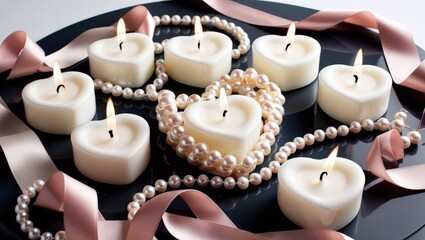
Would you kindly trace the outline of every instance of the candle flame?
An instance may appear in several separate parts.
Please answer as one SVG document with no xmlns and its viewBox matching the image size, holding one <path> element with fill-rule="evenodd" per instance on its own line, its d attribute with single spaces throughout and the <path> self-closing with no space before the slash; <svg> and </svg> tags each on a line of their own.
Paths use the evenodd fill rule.
<svg viewBox="0 0 425 240">
<path fill-rule="evenodd" d="M 286 45 L 285 43 L 286 48 L 285 46 L 285 51 L 287 50 L 290 45 L 294 42 L 294 38 L 296 30 L 296 28 L 295 23 L 291 23 L 291 25 L 289 26 L 285 40 Z"/>
<path fill-rule="evenodd" d="M 322 172 L 325 172 L 330 173 L 332 171 L 337 155 L 339 150 L 339 146 L 336 146 L 325 161 L 322 167 Z"/>
<path fill-rule="evenodd" d="M 357 76 L 359 78 L 361 76 L 362 72 L 363 59 L 363 55 L 362 48 L 359 49 L 354 62 L 353 71 L 353 76 Z"/>
<path fill-rule="evenodd" d="M 220 97 L 219 95 L 220 101 L 219 99 L 220 103 L 220 111 L 223 112 L 223 117 L 225 117 L 226 111 L 227 113 L 229 109 L 228 104 L 226 93 L 224 88 L 221 88 L 220 91 Z"/>
<path fill-rule="evenodd" d="M 126 28 L 124 20 L 121 18 L 120 18 L 117 25 L 117 41 L 120 46 L 120 49 L 122 49 L 122 43 L 125 42 L 126 38 Z"/>
<path fill-rule="evenodd" d="M 203 39 L 203 30 L 201 22 L 198 20 L 196 20 L 194 26 L 195 38 L 198 45 L 198 49 L 200 49 L 201 42 Z"/>
<path fill-rule="evenodd" d="M 113 102 L 110 96 L 107 102 L 107 106 L 106 110 L 107 116 L 107 127 L 108 131 L 112 131 L 113 132 L 116 128 L 115 110 L 114 107 Z"/>
<path fill-rule="evenodd" d="M 57 87 L 56 90 L 56 91 L 58 94 L 61 88 L 65 88 L 61 71 L 59 64 L 56 62 L 54 63 L 53 72 L 53 78 Z"/>
</svg>

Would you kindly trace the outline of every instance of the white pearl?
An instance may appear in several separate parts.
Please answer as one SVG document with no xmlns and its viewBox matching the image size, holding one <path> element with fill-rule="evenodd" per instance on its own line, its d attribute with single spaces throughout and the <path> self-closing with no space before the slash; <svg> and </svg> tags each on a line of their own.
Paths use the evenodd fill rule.
<svg viewBox="0 0 425 240">
<path fill-rule="evenodd" d="M 201 17 L 201 24 L 203 25 L 207 25 L 210 21 L 210 17 L 207 15 L 205 15 Z"/>
<path fill-rule="evenodd" d="M 38 179 L 34 181 L 33 186 L 38 193 L 43 187 L 45 183 L 45 181 L 41 179 Z"/>
<path fill-rule="evenodd" d="M 218 26 L 219 29 L 224 30 L 226 26 L 228 23 L 226 19 L 221 19 Z"/>
<path fill-rule="evenodd" d="M 289 147 L 290 151 L 290 154 L 292 154 L 296 152 L 297 148 L 296 149 L 296 144 L 293 142 L 289 142 L 285 143 L 285 146 Z"/>
<path fill-rule="evenodd" d="M 207 156 L 207 160 L 212 166 L 216 166 L 221 163 L 220 162 L 220 161 L 222 157 L 220 152 L 216 150 L 213 150 L 209 152 Z"/>
<path fill-rule="evenodd" d="M 379 118 L 376 123 L 377 129 L 381 131 L 387 131 L 389 129 L 390 125 L 390 123 L 388 119 L 384 118 Z"/>
<path fill-rule="evenodd" d="M 204 143 L 198 143 L 194 146 L 193 153 L 195 157 L 205 159 L 207 157 L 208 153 L 208 146 Z"/>
<path fill-rule="evenodd" d="M 152 91 L 147 92 L 148 97 L 150 101 L 156 101 L 158 97 L 158 93 L 156 91 L 152 90 Z"/>
<path fill-rule="evenodd" d="M 144 187 L 142 191 L 143 193 L 146 197 L 147 198 L 151 198 L 155 196 L 156 192 L 154 187 L 150 185 L 148 185 Z"/>
<path fill-rule="evenodd" d="M 186 149 L 190 148 L 191 150 L 195 144 L 195 140 L 192 136 L 188 135 L 185 135 L 181 137 L 179 144 L 180 146 Z"/>
<path fill-rule="evenodd" d="M 166 72 L 161 72 L 163 73 L 158 74 L 157 78 L 161 79 L 165 82 L 163 83 L 166 84 L 168 80 L 168 74 L 164 73 Z"/>
<path fill-rule="evenodd" d="M 238 47 L 238 49 L 242 55 L 247 53 L 248 52 L 250 47 L 248 46 L 250 45 L 240 44 Z"/>
<path fill-rule="evenodd" d="M 410 140 L 412 144 L 418 144 L 421 140 L 421 134 L 417 131 L 412 131 L 408 133 L 407 136 Z"/>
<path fill-rule="evenodd" d="M 224 185 L 223 183 L 225 189 L 229 190 L 233 189 L 236 185 L 236 182 L 234 178 L 232 177 L 226 177 L 224 181 Z"/>
<path fill-rule="evenodd" d="M 225 30 L 230 33 L 232 33 L 233 32 L 235 27 L 236 27 L 235 23 L 231 22 L 229 22 L 226 27 Z"/>
<path fill-rule="evenodd" d="M 374 127 L 374 122 L 370 119 L 365 119 L 363 122 L 362 126 L 364 130 L 365 129 L 367 131 L 373 131 L 375 126 Z"/>
<path fill-rule="evenodd" d="M 262 151 L 255 150 L 248 154 L 253 158 L 257 165 L 261 165 L 264 161 L 264 155 Z"/>
<path fill-rule="evenodd" d="M 211 180 L 211 186 L 214 188 L 219 188 L 223 185 L 223 181 L 221 177 L 217 176 L 214 176 Z"/>
<path fill-rule="evenodd" d="M 141 192 L 134 194 L 133 197 L 133 201 L 136 201 L 139 205 L 143 205 L 146 201 L 146 195 L 143 193 L 139 193 Z"/>
<path fill-rule="evenodd" d="M 293 141 L 296 145 L 296 148 L 299 150 L 303 149 L 305 146 L 305 142 L 304 138 L 300 137 L 296 137 L 296 139 L 295 137 Z"/>
<path fill-rule="evenodd" d="M 209 181 L 209 177 L 207 175 L 203 174 L 199 175 L 196 181 L 199 187 L 205 187 L 207 186 Z"/>
<path fill-rule="evenodd" d="M 242 190 L 244 190 L 248 188 L 249 186 L 249 181 L 246 177 L 242 176 L 238 178 L 237 183 L 238 187 Z"/>
<path fill-rule="evenodd" d="M 166 181 L 162 179 L 158 179 L 157 181 L 156 179 L 154 186 L 155 184 L 155 188 L 157 192 L 165 192 L 167 189 L 167 183 Z"/>
<path fill-rule="evenodd" d="M 29 220 L 29 216 L 28 212 L 24 211 L 21 211 L 17 213 L 16 217 L 16 221 L 20 224 L 27 220 Z"/>
<path fill-rule="evenodd" d="M 164 47 L 168 40 L 169 39 L 164 39 L 161 43 L 162 46 Z"/>
<path fill-rule="evenodd" d="M 218 25 L 220 22 L 220 18 L 216 16 L 212 17 L 210 21 L 211 23 L 214 27 L 218 26 Z"/>
<path fill-rule="evenodd" d="M 178 15 L 173 15 L 171 19 L 172 24 L 175 25 L 179 25 L 181 21 L 181 17 Z"/>
<path fill-rule="evenodd" d="M 402 119 L 398 118 L 399 119 L 394 119 L 391 123 L 391 127 L 392 129 L 396 129 L 397 131 L 401 133 L 404 129 L 405 127 L 405 123 Z"/>
<path fill-rule="evenodd" d="M 26 233 L 30 231 L 31 228 L 32 230 L 33 226 L 34 226 L 32 221 L 30 220 L 24 220 L 26 221 L 22 222 L 20 226 L 21 230 L 21 231 L 26 232 Z"/>
<path fill-rule="evenodd" d="M 288 157 L 291 155 L 291 149 L 287 146 L 283 146 L 279 148 L 279 151 L 281 151 L 285 153 Z"/>
<path fill-rule="evenodd" d="M 275 136 L 279 134 L 280 130 L 280 126 L 275 122 L 269 122 L 264 125 L 264 132 L 270 132 L 274 134 Z"/>
<path fill-rule="evenodd" d="M 280 151 L 276 153 L 274 157 L 274 160 L 279 161 L 277 162 L 282 163 L 286 161 L 288 157 L 285 152 L 281 151 Z"/>
<path fill-rule="evenodd" d="M 269 155 L 271 151 L 271 146 L 269 142 L 265 141 L 261 141 L 257 143 L 254 148 L 256 150 L 262 151 L 264 155 Z"/>
<path fill-rule="evenodd" d="M 160 65 L 164 65 L 165 64 L 165 60 L 163 59 L 158 59 L 157 61 L 156 59 L 155 65 L 156 67 Z"/>
<path fill-rule="evenodd" d="M 406 123 L 408 118 L 408 117 L 407 113 L 403 111 L 400 111 L 396 113 L 393 118 L 394 120 L 397 119 L 401 119 L 402 121 Z"/>
<path fill-rule="evenodd" d="M 270 180 L 272 176 L 272 170 L 271 172 L 270 168 L 266 167 L 263 167 L 262 169 L 261 167 L 260 174 L 263 180 Z"/>
<path fill-rule="evenodd" d="M 191 17 L 187 15 L 184 15 L 181 20 L 181 23 L 186 26 L 190 24 L 191 22 Z"/>
<path fill-rule="evenodd" d="M 190 188 L 195 184 L 195 180 L 193 176 L 191 175 L 187 175 L 182 179 L 184 180 L 182 180 L 185 187 Z"/>
<path fill-rule="evenodd" d="M 246 155 L 244 156 L 243 156 L 241 161 L 242 167 L 246 169 L 249 173 L 250 172 L 254 170 L 256 166 L 256 162 L 255 161 L 251 156 L 247 155 Z"/>
<path fill-rule="evenodd" d="M 249 176 L 249 182 L 254 185 L 257 186 L 261 184 L 262 180 L 262 178 L 260 174 L 258 173 L 251 173 Z"/>
<path fill-rule="evenodd" d="M 193 94 L 191 95 L 190 95 L 188 100 L 189 102 L 189 104 L 194 104 L 192 103 L 198 102 L 202 100 L 201 97 L 197 94 Z"/>
<path fill-rule="evenodd" d="M 228 169 L 233 169 L 236 164 L 237 160 L 236 159 L 233 155 L 227 155 L 223 157 L 222 163 L 222 167 L 227 170 Z"/>
<path fill-rule="evenodd" d="M 17 199 L 17 201 L 18 205 L 20 203 L 24 203 L 28 205 L 30 202 L 30 198 L 29 196 L 25 194 L 21 194 Z"/>
<path fill-rule="evenodd" d="M 127 206 L 127 210 L 128 212 L 133 211 L 137 211 L 140 207 L 139 203 L 135 201 L 130 202 Z"/>
<path fill-rule="evenodd" d="M 171 175 L 168 180 L 168 182 L 171 188 L 175 189 L 180 187 L 181 183 L 181 180 L 179 176 L 177 175 Z"/>
<path fill-rule="evenodd" d="M 49 232 L 45 232 L 41 235 L 40 240 L 53 240 L 53 234 Z"/>
<path fill-rule="evenodd" d="M 142 101 L 145 95 L 145 93 L 143 89 L 137 89 L 136 91 L 135 89 L 134 95 L 135 99 L 140 101 L 141 99 Z"/>
<path fill-rule="evenodd" d="M 401 138 L 403 146 L 404 150 L 405 149 L 409 148 L 411 144 L 411 139 L 410 141 L 409 137 L 405 136 L 402 136 Z"/>
<path fill-rule="evenodd" d="M 166 25 L 168 25 L 170 23 L 171 19 L 169 15 L 163 15 L 161 18 L 161 24 Z"/>
<path fill-rule="evenodd" d="M 192 17 L 192 22 L 191 20 L 192 25 L 195 25 L 196 22 L 200 22 L 201 21 L 200 16 L 198 16 L 196 15 Z"/>
<path fill-rule="evenodd" d="M 350 127 L 349 128 L 352 133 L 359 133 L 362 129 L 362 128 L 361 124 L 357 121 L 353 121 L 350 125 Z"/>
<path fill-rule="evenodd" d="M 336 128 L 334 127 L 328 127 L 326 130 L 326 137 L 330 139 L 332 139 L 336 138 L 338 132 Z"/>
<path fill-rule="evenodd" d="M 269 163 L 269 167 L 268 165 L 269 169 L 273 172 L 272 173 L 276 174 L 278 171 L 280 167 L 280 163 L 277 161 L 272 161 Z"/>
<path fill-rule="evenodd" d="M 131 99 L 133 96 L 134 95 L 132 89 L 127 87 L 127 88 L 124 89 L 122 93 L 123 98 L 127 99 Z"/>
<path fill-rule="evenodd" d="M 33 228 L 29 231 L 28 235 L 29 239 L 34 240 L 39 238 L 41 234 L 40 230 L 37 228 Z"/>
<path fill-rule="evenodd" d="M 326 137 L 326 135 L 324 131 L 320 129 L 316 130 L 315 129 L 314 135 L 315 139 L 317 142 L 321 142 L 324 141 L 325 137 Z"/>
<path fill-rule="evenodd" d="M 157 26 L 161 23 L 161 19 L 157 16 L 153 16 L 153 20 L 154 20 L 156 26 Z"/>
<path fill-rule="evenodd" d="M 240 51 L 237 49 L 233 49 L 231 53 L 232 54 L 232 58 L 235 59 L 239 59 L 241 55 Z"/>
<path fill-rule="evenodd" d="M 279 125 L 283 122 L 283 118 L 281 114 L 277 111 L 272 111 L 268 114 L 267 119 L 266 123 L 267 122 L 268 122 L 272 121 Z"/>
<path fill-rule="evenodd" d="M 260 135 L 260 137 L 259 141 L 266 141 L 270 143 L 270 145 L 273 145 L 275 142 L 275 135 L 273 133 L 269 132 L 264 132 L 264 133 Z"/>
<path fill-rule="evenodd" d="M 100 79 L 95 79 L 94 81 L 94 85 L 96 90 L 100 90 L 103 84 L 103 81 Z"/>
<path fill-rule="evenodd" d="M 104 94 L 108 94 L 111 93 L 113 86 L 113 84 L 109 82 L 105 82 L 102 86 L 101 89 Z"/>
<path fill-rule="evenodd" d="M 157 54 L 161 54 L 163 50 L 163 48 L 162 44 L 158 42 L 154 42 L 154 53 Z"/>
<path fill-rule="evenodd" d="M 308 133 L 304 135 L 304 140 L 306 145 L 309 146 L 313 145 L 315 141 L 315 138 L 313 134 Z"/>
<path fill-rule="evenodd" d="M 121 96 L 122 92 L 122 87 L 119 85 L 115 85 L 114 87 L 113 85 L 112 91 L 112 95 L 116 97 L 117 97 Z"/>
<path fill-rule="evenodd" d="M 267 75 L 263 74 L 259 74 L 257 79 L 256 86 L 259 88 L 265 88 L 266 86 L 270 81 Z"/>
<path fill-rule="evenodd" d="M 188 106 L 189 102 L 188 103 L 189 96 L 185 94 L 179 94 L 176 99 L 176 104 L 179 109 L 184 109 Z"/>
<path fill-rule="evenodd" d="M 15 207 L 15 213 L 19 213 L 17 212 L 23 211 L 28 212 L 29 210 L 29 208 L 27 204 L 23 203 L 18 203 Z"/>
<path fill-rule="evenodd" d="M 66 232 L 62 230 L 60 231 L 58 231 L 55 235 L 54 239 L 57 240 L 65 240 L 67 239 Z"/>
<path fill-rule="evenodd" d="M 344 137 L 348 135 L 349 131 L 349 130 L 348 126 L 344 125 L 340 125 L 337 130 L 338 135 Z"/>
</svg>

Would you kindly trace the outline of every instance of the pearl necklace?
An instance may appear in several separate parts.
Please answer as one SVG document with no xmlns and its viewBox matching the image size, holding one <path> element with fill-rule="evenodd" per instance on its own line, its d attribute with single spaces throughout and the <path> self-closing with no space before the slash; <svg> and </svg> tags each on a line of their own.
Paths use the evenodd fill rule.
<svg viewBox="0 0 425 240">
<path fill-rule="evenodd" d="M 232 22 L 227 22 L 227 20 L 215 16 L 211 18 L 207 15 L 201 16 L 195 16 L 191 17 L 187 15 L 181 17 L 178 15 L 174 15 L 171 17 L 168 15 L 163 15 L 161 18 L 157 16 L 153 17 L 156 27 L 163 25 L 166 26 L 171 23 L 175 26 L 187 26 L 191 24 L 194 25 L 196 21 L 200 21 L 202 25 L 206 26 L 210 24 L 214 27 L 223 30 L 234 37 L 240 42 L 237 48 L 232 50 L 232 59 L 238 59 L 249 51 L 250 47 L 250 40 L 247 33 L 239 26 L 237 26 Z M 156 77 L 152 84 L 147 84 L 144 91 L 141 87 L 135 90 L 128 87 L 123 89 L 120 85 L 114 85 L 109 82 L 105 82 L 101 79 L 94 79 L 95 90 L 100 90 L 105 94 L 111 94 L 115 97 L 119 97 L 121 96 L 125 99 L 134 99 L 138 101 L 145 99 L 145 95 L 151 101 L 158 101 L 158 90 L 162 89 L 164 85 L 168 82 L 168 77 L 163 59 L 158 59 L 155 63 L 156 68 L 155 71 Z M 163 51 L 163 46 L 167 43 L 167 38 L 161 42 L 163 43 L 154 42 L 154 49 L 155 54 L 161 54 Z"/>
</svg>

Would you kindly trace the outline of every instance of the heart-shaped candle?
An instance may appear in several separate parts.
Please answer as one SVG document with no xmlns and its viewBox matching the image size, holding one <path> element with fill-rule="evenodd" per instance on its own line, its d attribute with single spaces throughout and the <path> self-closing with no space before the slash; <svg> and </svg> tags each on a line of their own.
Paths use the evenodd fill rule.
<svg viewBox="0 0 425 240">
<path fill-rule="evenodd" d="M 175 37 L 167 41 L 164 47 L 164 56 L 167 72 L 171 78 L 184 84 L 196 87 L 205 87 L 215 80 L 220 78 L 221 75 L 229 73 L 231 66 L 232 57 L 231 53 L 232 49 L 232 41 L 227 35 L 216 32 L 203 32 L 201 27 L 201 33 L 196 33 L 192 36 L 185 36 Z"/>
<path fill-rule="evenodd" d="M 220 151 L 222 156 L 229 155 L 234 155 L 239 161 L 245 155 L 249 153 L 257 142 L 262 129 L 261 108 L 257 101 L 245 96 L 235 95 L 227 96 L 228 106 L 228 111 L 221 109 L 219 99 L 212 101 L 197 102 L 188 106 L 184 112 L 184 125 L 185 133 L 194 137 L 197 142 L 202 142 L 207 144 L 209 149 Z"/>
<path fill-rule="evenodd" d="M 279 205 L 284 214 L 292 221 L 301 227 L 305 228 L 326 229 L 339 229 L 343 227 L 353 220 L 358 213 L 361 203 L 363 189 L 365 181 L 365 177 L 363 172 L 359 165 L 345 158 L 336 157 L 336 152 L 334 156 L 330 156 L 324 161 L 303 157 L 296 158 L 286 161 L 280 168 L 278 174 L 279 185 L 277 197 Z"/>
<path fill-rule="evenodd" d="M 121 86 L 122 87 L 140 87 L 149 79 L 153 72 L 154 68 L 154 48 L 152 40 L 144 34 L 136 33 L 125 34 L 125 26 L 122 24 L 118 24 L 117 37 L 99 40 L 91 44 L 88 49 L 88 54 L 90 66 L 90 72 L 93 78 L 98 78 Z"/>
</svg>

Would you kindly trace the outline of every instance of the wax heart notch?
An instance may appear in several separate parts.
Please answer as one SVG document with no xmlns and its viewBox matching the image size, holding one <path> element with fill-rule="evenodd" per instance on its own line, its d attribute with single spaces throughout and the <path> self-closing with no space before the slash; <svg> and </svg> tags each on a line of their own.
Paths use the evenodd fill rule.
<svg viewBox="0 0 425 240">
<path fill-rule="evenodd" d="M 285 98 L 276 84 L 270 81 L 266 75 L 257 73 L 255 69 L 249 68 L 244 71 L 236 68 L 230 74 L 225 74 L 205 88 L 205 92 L 200 96 L 196 94 L 191 95 L 181 94 L 176 97 L 171 91 L 163 90 L 159 92 L 158 103 L 156 110 L 160 131 L 167 134 L 166 143 L 174 148 L 179 157 L 186 158 L 189 164 L 194 165 L 208 172 L 222 176 L 231 176 L 235 177 L 246 176 L 253 171 L 256 167 L 264 162 L 264 157 L 271 153 L 271 147 L 276 141 L 275 137 L 280 131 L 280 125 L 283 120 Z"/>
</svg>

